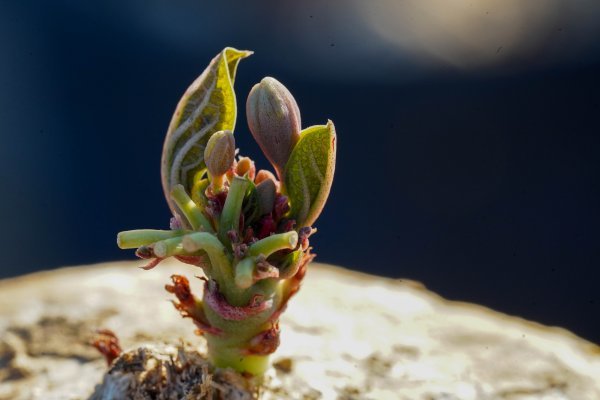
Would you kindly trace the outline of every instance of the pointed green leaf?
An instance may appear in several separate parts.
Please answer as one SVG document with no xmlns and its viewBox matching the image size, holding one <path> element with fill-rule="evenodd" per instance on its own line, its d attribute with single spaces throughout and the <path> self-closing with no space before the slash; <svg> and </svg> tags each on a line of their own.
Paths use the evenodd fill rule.
<svg viewBox="0 0 600 400">
<path fill-rule="evenodd" d="M 334 175 L 336 151 L 336 137 L 335 128 L 332 122 L 328 121 L 327 125 L 312 126 L 302 131 L 299 141 L 295 146 L 285 167 L 285 189 L 291 203 L 290 218 L 296 219 L 297 227 L 311 226 L 321 213 L 330 191 Z"/>
<path fill-rule="evenodd" d="M 217 55 L 203 72 L 190 86 L 186 91 L 177 106 L 168 129 L 163 149 L 161 168 L 162 183 L 165 196 L 173 213 L 178 213 L 177 207 L 171 199 L 169 194 L 175 185 L 182 184 L 187 193 L 191 193 L 194 177 L 197 172 L 205 168 L 204 155 L 205 145 L 212 134 L 221 130 L 234 130 L 236 117 L 236 101 L 233 86 L 236 71 L 239 61 L 251 55 L 251 51 L 242 51 L 231 48 L 226 48 Z"/>
</svg>

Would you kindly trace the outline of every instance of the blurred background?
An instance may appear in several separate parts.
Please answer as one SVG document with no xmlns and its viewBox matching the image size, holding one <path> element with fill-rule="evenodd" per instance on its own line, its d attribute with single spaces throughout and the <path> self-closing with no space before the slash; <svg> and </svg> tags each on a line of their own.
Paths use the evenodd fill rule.
<svg viewBox="0 0 600 400">
<path fill-rule="evenodd" d="M 220 2 L 139 0 L 103 2 L 0 0 L 0 222 L 1 278 L 64 266 L 134 258 L 133 252 L 120 251 L 114 242 L 118 230 L 168 227 L 169 212 L 162 194 L 159 173 L 162 142 L 175 105 L 186 88 L 225 45 L 256 52 L 239 66 L 236 88 L 240 110 L 235 138 L 243 154 L 257 158 L 258 167 L 268 167 L 248 132 L 243 110 L 248 90 L 265 75 L 275 76 L 291 90 L 301 107 L 304 127 L 333 119 L 338 130 L 338 165 L 330 200 L 318 223 L 319 233 L 311 239 L 321 261 L 385 276 L 417 280 L 447 298 L 475 302 L 546 324 L 562 326 L 600 344 L 600 289 L 600 3 L 596 0 L 365 0 Z"/>
</svg>

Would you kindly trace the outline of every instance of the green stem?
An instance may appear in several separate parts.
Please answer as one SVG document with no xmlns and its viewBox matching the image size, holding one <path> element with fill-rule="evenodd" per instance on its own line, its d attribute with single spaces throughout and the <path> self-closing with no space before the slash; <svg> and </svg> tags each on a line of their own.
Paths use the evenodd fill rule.
<svg viewBox="0 0 600 400">
<path fill-rule="evenodd" d="M 254 276 L 255 263 L 252 257 L 248 257 L 241 260 L 235 267 L 235 283 L 238 288 L 243 289 L 247 289 L 253 284 L 254 280 L 253 274 Z"/>
<path fill-rule="evenodd" d="M 261 254 L 267 257 L 277 251 L 284 249 L 293 249 L 297 246 L 298 240 L 298 235 L 296 231 L 291 231 L 283 233 L 271 235 L 256 242 L 249 247 L 249 254 L 252 256 L 257 256 Z"/>
<path fill-rule="evenodd" d="M 229 320 L 225 319 L 208 305 L 205 301 L 204 305 L 204 311 L 208 321 L 211 325 L 220 329 L 223 332 L 219 335 L 206 334 L 209 359 L 214 366 L 225 368 L 230 367 L 242 373 L 246 372 L 256 376 L 261 376 L 267 369 L 269 365 L 269 355 L 264 353 L 251 353 L 261 347 L 260 342 L 255 342 L 259 335 L 272 328 L 277 321 L 272 319 L 273 313 L 281 308 L 282 293 L 276 281 L 271 284 L 261 286 L 261 295 L 266 299 L 272 299 L 272 307 L 259 314 L 240 320 Z M 242 291 L 237 289 L 238 295 Z M 248 305 L 248 298 L 244 304 Z M 253 292 L 251 289 L 244 292 Z"/>
<path fill-rule="evenodd" d="M 210 222 L 207 217 L 203 214 L 201 209 L 194 202 L 185 191 L 184 187 L 181 185 L 175 185 L 171 192 L 171 198 L 177 205 L 194 230 L 201 230 L 213 233 L 214 231 Z"/>
<path fill-rule="evenodd" d="M 221 214 L 219 230 L 219 238 L 224 245 L 228 246 L 230 245 L 230 241 L 227 235 L 229 231 L 234 231 L 238 232 L 239 226 L 240 215 L 244 197 L 249 183 L 247 179 L 235 176 L 229 188 L 229 191 Z"/>
<path fill-rule="evenodd" d="M 191 196 L 193 201 L 199 206 L 204 208 L 208 205 L 208 200 L 205 194 L 206 189 L 209 184 L 209 179 L 202 179 L 195 181 L 193 186 Z"/>
<path fill-rule="evenodd" d="M 209 345 L 208 357 L 213 365 L 219 368 L 232 368 L 241 373 L 248 373 L 254 376 L 262 376 L 267 370 L 269 366 L 269 355 L 245 355 L 241 353 L 239 349 L 213 346 Z"/>
<path fill-rule="evenodd" d="M 158 258 L 164 258 L 176 255 L 190 255 L 183 247 L 182 242 L 182 237 L 176 237 L 174 238 L 166 239 L 155 243 L 153 247 L 154 253 Z"/>
<path fill-rule="evenodd" d="M 117 244 L 119 248 L 124 249 L 138 248 L 138 247 L 151 244 L 155 242 L 179 236 L 180 236 L 186 232 L 183 230 L 157 230 L 144 229 L 140 230 L 133 230 L 120 232 L 117 236 Z"/>
<path fill-rule="evenodd" d="M 207 252 L 212 268 L 222 272 L 223 277 L 231 277 L 232 273 L 231 262 L 227 255 L 226 249 L 214 234 L 203 232 L 198 232 L 187 235 L 183 237 L 183 247 L 186 251 L 191 253 L 203 250 Z"/>
<path fill-rule="evenodd" d="M 223 191 L 225 178 L 225 175 L 212 175 L 209 171 L 208 176 L 209 176 L 211 189 L 213 194 L 217 194 Z"/>
</svg>

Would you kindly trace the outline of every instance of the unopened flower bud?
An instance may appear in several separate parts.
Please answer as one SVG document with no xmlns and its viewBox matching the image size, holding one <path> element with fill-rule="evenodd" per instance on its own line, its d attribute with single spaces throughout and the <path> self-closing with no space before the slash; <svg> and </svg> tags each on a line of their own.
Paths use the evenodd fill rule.
<svg viewBox="0 0 600 400">
<path fill-rule="evenodd" d="M 247 176 L 249 180 L 254 181 L 255 177 L 256 170 L 254 162 L 248 157 L 241 157 L 237 164 L 235 169 L 238 176 L 244 176 L 248 174 Z"/>
<path fill-rule="evenodd" d="M 231 167 L 233 163 L 235 154 L 235 140 L 231 131 L 220 131 L 213 134 L 208 141 L 204 153 L 205 162 L 208 170 L 211 175 L 216 176 L 224 175 Z"/>
<path fill-rule="evenodd" d="M 288 90 L 279 82 L 273 78 L 267 77 L 252 88 L 248 97 L 246 108 L 248 123 L 251 132 L 265 155 L 273 165 L 281 179 L 286 163 L 294 146 L 299 141 L 301 126 L 300 113 L 296 101 Z"/>
<path fill-rule="evenodd" d="M 235 140 L 231 131 L 220 131 L 213 134 L 208 141 L 204 153 L 205 162 L 208 170 L 211 181 L 211 189 L 215 194 L 221 191 L 223 184 L 223 179 L 224 175 L 233 165 L 235 154 Z"/>
<path fill-rule="evenodd" d="M 277 191 L 279 190 L 280 184 L 278 180 L 276 178 L 270 171 L 266 170 L 259 170 L 256 176 L 254 181 L 256 185 L 260 184 L 262 182 L 267 179 L 272 180 L 275 184 Z"/>
</svg>

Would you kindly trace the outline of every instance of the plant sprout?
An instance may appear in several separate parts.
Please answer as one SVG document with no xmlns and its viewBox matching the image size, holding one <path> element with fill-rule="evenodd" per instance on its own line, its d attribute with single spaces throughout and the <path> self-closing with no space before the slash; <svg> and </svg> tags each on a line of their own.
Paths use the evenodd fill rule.
<svg viewBox="0 0 600 400">
<path fill-rule="evenodd" d="M 190 318 L 207 341 L 209 359 L 215 367 L 232 368 L 246 375 L 261 376 L 269 366 L 269 357 L 279 345 L 279 318 L 289 300 L 299 289 L 308 263 L 314 258 L 308 239 L 316 231 L 312 226 L 322 210 L 330 191 L 335 168 L 336 136 L 333 122 L 302 129 L 299 109 L 291 93 L 277 80 L 267 77 L 251 89 L 246 106 L 248 125 L 254 138 L 275 170 L 275 174 L 265 170 L 257 171 L 251 158 L 238 156 L 235 144 L 236 100 L 233 85 L 238 63 L 253 53 L 225 47 L 189 87 L 178 104 L 168 129 L 162 154 L 161 171 L 163 189 L 173 216 L 168 230 L 135 230 L 118 233 L 117 244 L 122 249 L 137 248 L 136 256 L 150 261 L 143 269 L 150 269 L 166 258 L 171 257 L 203 269 L 204 290 L 201 298 L 192 294 L 188 278 L 174 274 L 165 289 L 176 296 L 175 307 L 185 317 Z"/>
</svg>

